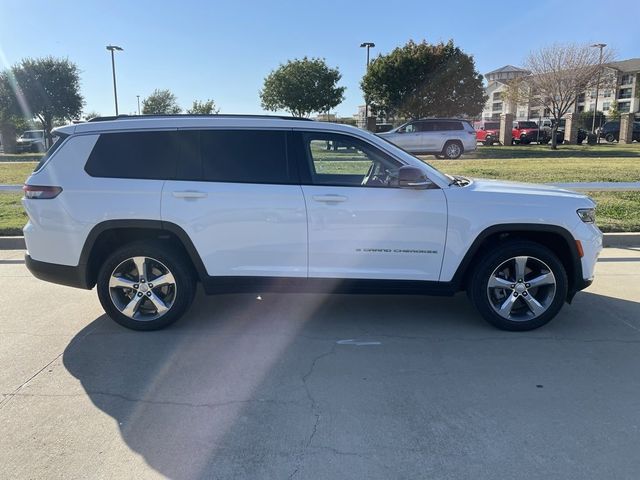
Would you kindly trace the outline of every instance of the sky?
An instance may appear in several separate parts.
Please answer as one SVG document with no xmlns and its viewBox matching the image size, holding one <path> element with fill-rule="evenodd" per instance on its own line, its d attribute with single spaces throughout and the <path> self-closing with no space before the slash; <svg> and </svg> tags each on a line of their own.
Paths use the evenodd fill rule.
<svg viewBox="0 0 640 480">
<path fill-rule="evenodd" d="M 366 52 L 358 46 L 363 42 L 375 42 L 371 57 L 387 53 L 410 40 L 435 42 L 452 40 L 474 58 L 478 72 L 484 73 L 507 64 L 520 65 L 530 51 L 552 43 L 607 43 L 619 59 L 640 57 L 640 0 L 580 1 L 487 2 L 459 0 L 450 2 L 420 1 L 269 1 L 145 1 L 0 0 L 0 69 L 12 65 L 26 57 L 54 56 L 67 58 L 79 66 L 86 112 L 95 111 L 103 115 L 114 115 L 111 61 L 106 44 L 120 45 L 125 51 L 115 54 L 120 113 L 136 113 L 138 94 L 142 100 L 157 88 L 172 90 L 183 108 L 189 107 L 193 100 L 213 99 L 224 113 L 264 113 L 260 105 L 259 92 L 267 75 L 287 60 L 306 56 L 324 58 L 329 66 L 338 68 L 342 74 L 341 85 L 346 87 L 345 101 L 334 110 L 341 116 L 352 116 L 363 102 L 359 83 L 365 70 Z"/>
</svg>

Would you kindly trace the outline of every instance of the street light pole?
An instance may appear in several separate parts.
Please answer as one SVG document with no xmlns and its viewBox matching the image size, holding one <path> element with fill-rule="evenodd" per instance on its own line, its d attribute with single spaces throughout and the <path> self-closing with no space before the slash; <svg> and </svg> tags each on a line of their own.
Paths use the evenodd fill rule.
<svg viewBox="0 0 640 480">
<path fill-rule="evenodd" d="M 136 95 L 137 99 L 138 115 L 140 115 L 140 95 Z"/>
<path fill-rule="evenodd" d="M 595 47 L 600 49 L 599 56 L 599 64 L 597 80 L 596 87 L 595 102 L 592 123 L 592 132 L 595 133 L 595 125 L 598 101 L 600 80 L 601 76 L 601 72 L 603 55 L 603 48 L 607 46 L 606 44 L 601 43 L 597 44 L 591 45 L 591 47 Z"/>
<path fill-rule="evenodd" d="M 366 48 L 366 71 L 368 72 L 369 65 L 370 59 L 370 48 L 376 47 L 375 46 L 375 44 L 371 42 L 365 42 L 360 45 L 361 48 Z M 365 97 L 365 128 L 367 128 L 368 116 L 368 103 Z"/>
<path fill-rule="evenodd" d="M 117 90 L 116 79 L 115 64 L 114 51 L 123 51 L 123 48 L 113 45 L 109 45 L 105 48 L 111 52 L 112 69 L 113 83 L 114 92 L 115 110 L 116 116 L 118 116 L 118 109 Z"/>
</svg>

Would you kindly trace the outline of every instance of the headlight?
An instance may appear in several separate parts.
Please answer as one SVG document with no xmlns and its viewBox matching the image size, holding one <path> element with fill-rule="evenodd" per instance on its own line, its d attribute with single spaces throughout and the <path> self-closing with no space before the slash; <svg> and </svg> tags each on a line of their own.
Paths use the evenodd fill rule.
<svg viewBox="0 0 640 480">
<path fill-rule="evenodd" d="M 577 213 L 581 220 L 585 223 L 595 223 L 595 208 L 585 208 L 583 209 L 579 209 L 578 208 Z"/>
</svg>

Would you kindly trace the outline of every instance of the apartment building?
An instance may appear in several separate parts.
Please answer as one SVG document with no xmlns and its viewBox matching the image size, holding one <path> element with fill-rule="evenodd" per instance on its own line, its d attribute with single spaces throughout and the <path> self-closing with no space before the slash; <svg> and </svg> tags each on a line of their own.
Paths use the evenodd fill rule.
<svg viewBox="0 0 640 480">
<path fill-rule="evenodd" d="M 611 109 L 614 102 L 618 103 L 618 112 L 623 113 L 632 112 L 640 116 L 640 58 L 635 58 L 608 63 L 603 66 L 601 86 L 598 93 L 597 109 L 607 114 Z M 533 105 L 524 104 L 512 105 L 504 98 L 507 83 L 511 80 L 530 75 L 527 70 L 510 65 L 486 73 L 487 86 L 484 88 L 488 98 L 482 113 L 482 120 L 499 119 L 502 113 L 513 113 L 516 120 L 524 120 L 542 118 L 550 116 L 548 109 Z M 596 93 L 595 88 L 580 95 L 573 111 L 577 113 L 594 110 L 596 103 Z"/>
</svg>

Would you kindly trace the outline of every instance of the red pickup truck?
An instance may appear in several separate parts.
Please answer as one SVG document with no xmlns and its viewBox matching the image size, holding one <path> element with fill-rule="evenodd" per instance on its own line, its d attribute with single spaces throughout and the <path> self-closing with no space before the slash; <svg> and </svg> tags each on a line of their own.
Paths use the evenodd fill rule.
<svg viewBox="0 0 640 480">
<path fill-rule="evenodd" d="M 483 122 L 485 123 L 476 127 L 476 135 L 477 141 L 483 142 L 484 145 L 489 146 L 499 142 L 500 122 L 494 122 Z"/>
</svg>

